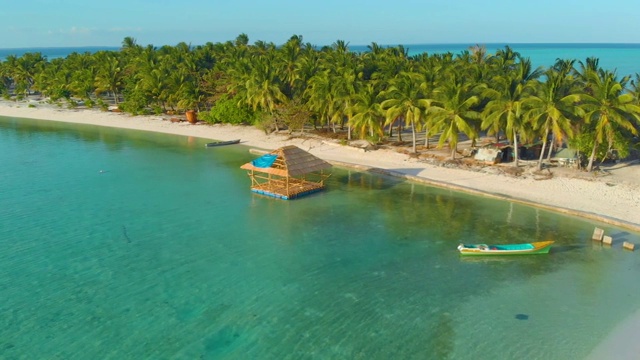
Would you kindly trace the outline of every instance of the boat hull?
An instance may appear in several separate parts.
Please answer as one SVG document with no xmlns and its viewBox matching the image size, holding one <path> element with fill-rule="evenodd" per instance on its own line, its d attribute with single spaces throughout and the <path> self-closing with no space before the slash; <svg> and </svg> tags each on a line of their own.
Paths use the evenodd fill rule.
<svg viewBox="0 0 640 360">
<path fill-rule="evenodd" d="M 554 241 L 544 241 L 542 242 L 537 242 L 522 244 L 492 245 L 479 244 L 469 245 L 461 244 L 458 248 L 461 256 L 494 256 L 519 255 L 548 254 Z"/>
<path fill-rule="evenodd" d="M 206 142 L 205 147 L 212 147 L 228 145 L 237 144 L 240 142 L 240 139 L 236 139 L 237 140 L 224 141 L 220 141 L 207 143 Z"/>
</svg>

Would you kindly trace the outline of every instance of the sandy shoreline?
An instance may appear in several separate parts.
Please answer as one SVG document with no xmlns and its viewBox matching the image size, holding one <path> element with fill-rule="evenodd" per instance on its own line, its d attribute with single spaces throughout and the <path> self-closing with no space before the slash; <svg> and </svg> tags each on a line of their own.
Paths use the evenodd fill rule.
<svg viewBox="0 0 640 360">
<path fill-rule="evenodd" d="M 530 176 L 512 177 L 489 172 L 481 172 L 431 165 L 395 151 L 387 150 L 368 151 L 317 139 L 292 138 L 285 134 L 266 134 L 262 131 L 253 127 L 222 125 L 192 125 L 186 122 L 172 122 L 160 116 L 131 116 L 127 114 L 94 110 L 66 110 L 38 103 L 33 108 L 24 103 L 1 101 L 0 106 L 0 115 L 5 116 L 49 120 L 150 131 L 220 140 L 241 139 L 243 145 L 269 150 L 290 144 L 295 145 L 337 165 L 349 166 L 364 170 L 374 169 L 416 181 L 487 196 L 492 196 L 593 219 L 640 232 L 640 164 L 608 169 L 610 175 L 603 178 L 581 178 L 554 175 L 551 179 L 537 180 Z"/>
<path fill-rule="evenodd" d="M 536 180 L 531 176 L 513 177 L 487 172 L 479 172 L 431 165 L 394 151 L 384 150 L 367 151 L 317 139 L 290 138 L 287 134 L 265 135 L 263 131 L 252 127 L 221 125 L 192 125 L 186 122 L 172 122 L 160 116 L 131 116 L 126 114 L 93 110 L 69 110 L 38 103 L 29 108 L 26 103 L 0 101 L 0 116 L 59 121 L 157 132 L 219 140 L 241 139 L 243 145 L 266 150 L 272 150 L 288 144 L 295 145 L 337 165 L 353 167 L 362 170 L 371 170 L 405 177 L 412 180 L 487 196 L 491 196 L 542 207 L 557 211 L 599 220 L 640 232 L 640 164 L 614 166 L 607 171 L 612 174 L 602 178 L 581 178 L 555 175 L 547 180 Z M 599 358 L 603 354 L 619 353 L 622 357 L 640 353 L 640 344 L 630 341 L 634 333 L 640 332 L 640 310 L 617 328 L 592 354 L 591 358 Z"/>
</svg>

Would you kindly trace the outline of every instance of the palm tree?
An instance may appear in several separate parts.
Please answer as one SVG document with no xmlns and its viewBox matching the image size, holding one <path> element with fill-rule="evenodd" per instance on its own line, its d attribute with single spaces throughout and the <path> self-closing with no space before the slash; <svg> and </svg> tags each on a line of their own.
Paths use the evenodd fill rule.
<svg viewBox="0 0 640 360">
<path fill-rule="evenodd" d="M 422 88 L 419 74 L 412 72 L 402 72 L 394 80 L 391 87 L 383 93 L 386 100 L 381 103 L 381 107 L 386 111 L 386 124 L 391 124 L 398 119 L 402 119 L 406 126 L 411 127 L 412 133 L 412 151 L 416 154 L 416 133 L 423 124 L 426 109 L 430 106 L 431 100 L 425 97 Z"/>
<path fill-rule="evenodd" d="M 332 82 L 329 74 L 329 70 L 324 70 L 317 73 L 309 79 L 308 85 L 305 90 L 304 95 L 307 100 L 307 106 L 319 116 L 322 121 L 323 124 L 325 119 L 328 125 L 330 123 L 334 100 L 333 101 Z"/>
<path fill-rule="evenodd" d="M 519 53 L 515 51 L 509 46 L 505 46 L 505 48 L 497 50 L 494 56 L 490 57 L 488 60 L 494 67 L 498 72 L 505 72 L 515 67 L 518 59 L 522 59 Z"/>
<path fill-rule="evenodd" d="M 122 50 L 132 49 L 138 47 L 137 43 L 135 38 L 129 37 L 125 37 L 122 42 Z"/>
<path fill-rule="evenodd" d="M 71 95 L 83 99 L 88 106 L 92 106 L 93 100 L 91 99 L 95 92 L 95 83 L 96 69 L 95 65 L 96 61 L 96 54 L 91 54 L 87 52 L 82 54 L 74 52 L 66 57 L 63 62 L 61 69 L 56 69 L 56 72 L 63 71 L 70 73 L 70 79 L 65 84 Z M 54 59 L 56 62 L 58 59 Z"/>
<path fill-rule="evenodd" d="M 423 56 L 414 58 L 414 66 L 415 70 L 420 76 L 420 85 L 425 98 L 433 98 L 435 89 L 439 87 L 442 82 L 447 81 L 446 77 L 449 73 L 449 69 L 453 66 L 453 62 L 446 61 L 446 58 L 442 58 L 434 56 Z M 429 149 L 429 144 L 431 128 L 431 118 L 427 116 L 425 123 L 425 139 L 424 146 Z"/>
<path fill-rule="evenodd" d="M 283 82 L 285 93 L 289 99 L 293 98 L 295 90 L 295 85 L 298 78 L 298 63 L 301 57 L 302 51 L 302 36 L 293 36 L 278 50 L 278 60 L 280 64 L 280 76 Z"/>
<path fill-rule="evenodd" d="M 538 83 L 536 89 L 537 91 L 525 100 L 527 110 L 525 116 L 534 126 L 537 130 L 539 128 L 543 143 L 537 167 L 541 170 L 549 134 L 553 134 L 554 141 L 561 142 L 565 135 L 569 137 L 573 136 L 571 120 L 576 109 L 575 105 L 579 100 L 579 96 L 574 94 L 570 94 L 570 85 L 568 76 L 568 70 L 565 66 L 564 70 L 557 71 L 553 68 L 545 72 L 546 81 Z"/>
<path fill-rule="evenodd" d="M 634 78 L 630 81 L 629 90 L 628 88 L 629 93 L 633 94 L 635 101 L 634 103 L 637 105 L 640 105 L 640 75 L 639 73 L 635 73 Z"/>
<path fill-rule="evenodd" d="M 640 106 L 634 103 L 634 95 L 626 91 L 626 85 L 629 80 L 628 76 L 619 81 L 615 73 L 601 69 L 597 71 L 587 73 L 586 78 L 591 94 L 582 94 L 581 98 L 583 102 L 580 106 L 585 111 L 584 118 L 587 123 L 592 125 L 594 142 L 586 171 L 591 172 L 598 147 L 606 141 L 610 150 L 615 138 L 621 131 L 626 130 L 637 136 L 638 131 L 634 125 L 640 121 Z"/>
<path fill-rule="evenodd" d="M 103 92 L 110 93 L 113 97 L 115 105 L 118 105 L 119 101 L 118 100 L 119 94 L 123 86 L 123 82 L 124 72 L 119 60 L 115 54 L 108 52 L 99 52 L 95 56 L 97 62 L 96 67 L 97 69 L 95 77 L 95 82 L 96 92 L 98 95 Z"/>
<path fill-rule="evenodd" d="M 259 57 L 253 58 L 251 71 L 244 80 L 243 84 L 245 91 L 246 98 L 246 103 L 252 107 L 254 111 L 260 109 L 273 115 L 278 104 L 286 102 L 287 98 L 281 88 L 281 80 L 278 76 L 275 66 L 274 56 L 271 52 L 269 56 Z M 278 124 L 276 120 L 275 125 L 275 131 L 279 130 Z"/>
<path fill-rule="evenodd" d="M 8 91 L 11 85 L 11 76 L 10 78 L 8 67 L 5 62 L 0 61 L 0 94 L 5 95 L 3 96 L 8 96 Z"/>
<path fill-rule="evenodd" d="M 533 80 L 540 76 L 542 69 L 538 68 L 532 71 L 531 63 L 529 59 L 520 58 L 520 61 L 515 64 L 512 69 L 502 76 L 497 77 L 494 81 L 483 93 L 487 98 L 491 99 L 486 105 L 483 113 L 484 117 L 481 125 L 482 129 L 489 129 L 493 131 L 504 129 L 507 138 L 512 142 L 514 150 L 514 166 L 518 167 L 518 135 L 526 135 L 528 123 L 525 122 L 523 117 L 525 110 L 523 103 L 532 91 L 531 86 Z"/>
<path fill-rule="evenodd" d="M 384 113 L 378 99 L 379 91 L 375 88 L 374 83 L 370 82 L 364 86 L 362 90 L 355 95 L 352 107 L 352 111 L 353 115 L 351 119 L 351 124 L 360 138 L 364 138 L 368 132 L 369 136 L 374 137 L 376 134 L 381 137 L 384 133 L 382 125 L 382 121 L 384 120 Z"/>
<path fill-rule="evenodd" d="M 598 73 L 601 69 L 599 65 L 599 59 L 594 57 L 589 57 L 583 62 L 578 60 L 579 69 L 573 69 L 573 72 L 577 79 L 582 82 L 583 87 L 582 91 L 589 95 L 593 94 L 592 85 L 590 81 L 594 76 L 598 76 Z"/>
<path fill-rule="evenodd" d="M 244 47 L 248 46 L 249 42 L 249 38 L 247 34 L 243 33 L 241 33 L 236 37 L 235 44 L 238 47 Z"/>
<path fill-rule="evenodd" d="M 49 97 L 53 101 L 57 101 L 60 99 L 69 99 L 71 95 L 70 86 L 72 79 L 72 74 L 79 72 L 74 69 L 70 69 L 64 59 L 58 58 L 46 64 L 40 72 L 35 75 L 33 89 L 40 92 L 45 96 Z"/>
<path fill-rule="evenodd" d="M 437 128 L 442 130 L 439 142 L 439 146 L 443 146 L 444 142 L 448 140 L 451 151 L 451 159 L 455 159 L 457 148 L 459 133 L 462 132 L 472 139 L 477 138 L 477 133 L 473 122 L 479 118 L 479 113 L 474 109 L 480 100 L 478 96 L 474 95 L 472 85 L 466 82 L 464 78 L 453 73 L 440 87 L 435 90 L 436 100 L 435 106 L 430 107 L 429 113 L 433 114 L 432 120 Z"/>
<path fill-rule="evenodd" d="M 19 57 L 12 55 L 7 56 L 6 61 L 7 71 L 8 75 L 12 78 L 14 87 L 14 93 L 22 95 L 29 95 L 37 74 L 41 71 L 47 62 L 46 58 L 39 52 L 27 53 Z"/>
<path fill-rule="evenodd" d="M 344 41 L 345 40 L 337 40 L 331 46 L 334 51 L 339 54 L 344 54 L 349 52 L 349 48 L 348 47 L 349 43 Z"/>
<path fill-rule="evenodd" d="M 293 86 L 294 92 L 293 91 L 294 96 L 306 99 L 304 93 L 306 88 L 308 87 L 309 81 L 312 77 L 320 71 L 320 64 L 318 52 L 310 44 L 306 44 L 302 49 L 302 51 L 296 63 L 294 80 Z"/>
<path fill-rule="evenodd" d="M 353 61 L 344 61 L 345 65 L 342 67 L 336 70 L 339 75 L 340 72 L 343 76 L 334 76 L 334 80 L 332 82 L 332 90 L 335 103 L 334 112 L 332 118 L 333 122 L 343 125 L 346 119 L 348 135 L 347 133 L 347 139 L 351 141 L 351 127 L 352 107 L 353 99 L 359 86 L 358 77 L 358 72 L 356 65 Z"/>
</svg>

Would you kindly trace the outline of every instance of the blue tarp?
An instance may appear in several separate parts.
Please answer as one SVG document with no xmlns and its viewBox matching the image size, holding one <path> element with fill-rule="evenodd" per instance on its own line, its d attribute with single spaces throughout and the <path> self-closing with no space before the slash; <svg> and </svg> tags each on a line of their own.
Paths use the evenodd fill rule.
<svg viewBox="0 0 640 360">
<path fill-rule="evenodd" d="M 271 166 L 274 162 L 276 160 L 277 156 L 276 154 L 266 154 L 256 159 L 251 162 L 253 166 L 260 168 L 267 168 Z"/>
</svg>

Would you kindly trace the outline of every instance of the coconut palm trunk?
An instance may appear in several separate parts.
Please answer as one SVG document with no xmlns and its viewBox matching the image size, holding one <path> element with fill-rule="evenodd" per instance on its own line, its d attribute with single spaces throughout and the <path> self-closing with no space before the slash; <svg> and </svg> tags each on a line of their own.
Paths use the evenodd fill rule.
<svg viewBox="0 0 640 360">
<path fill-rule="evenodd" d="M 549 143 L 549 148 L 547 156 L 547 161 L 550 161 L 554 146 L 556 137 L 554 136 L 556 135 L 552 135 L 552 140 L 550 144 Z"/>
<path fill-rule="evenodd" d="M 415 153 L 417 152 L 416 142 L 417 140 L 417 136 L 416 125 L 414 121 L 412 119 L 411 123 L 412 133 L 412 152 Z"/>
<path fill-rule="evenodd" d="M 587 168 L 587 172 L 591 172 L 593 168 L 593 165 L 596 154 L 596 151 L 599 145 L 597 141 L 594 144 L 589 160 Z"/>
<path fill-rule="evenodd" d="M 518 163 L 519 158 L 518 153 L 518 144 L 517 133 L 515 129 L 514 129 L 513 133 L 514 143 L 514 166 L 517 167 L 519 166 L 519 161 Z"/>
<path fill-rule="evenodd" d="M 429 142 L 429 130 L 430 130 L 428 126 L 427 125 L 425 132 L 425 141 L 424 145 L 428 151 L 430 145 Z"/>
<path fill-rule="evenodd" d="M 543 138 L 543 143 L 540 155 L 538 162 L 537 168 L 538 170 L 542 170 L 542 164 L 546 148 L 548 135 L 549 134 L 549 130 L 548 127 L 545 131 L 544 140 Z"/>
</svg>

